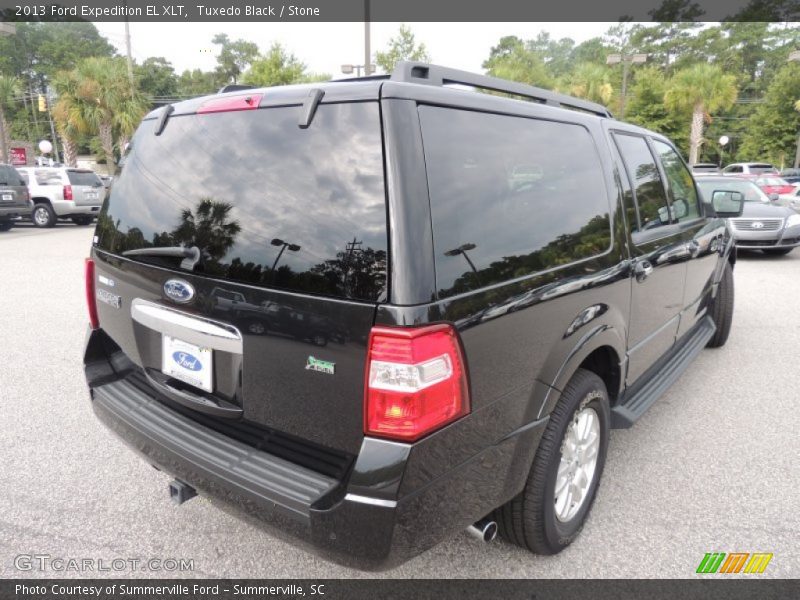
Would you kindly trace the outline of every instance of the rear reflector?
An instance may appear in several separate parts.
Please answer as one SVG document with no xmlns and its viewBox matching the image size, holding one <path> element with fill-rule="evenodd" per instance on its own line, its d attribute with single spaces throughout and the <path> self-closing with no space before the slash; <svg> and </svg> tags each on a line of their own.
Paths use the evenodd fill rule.
<svg viewBox="0 0 800 600">
<path fill-rule="evenodd" d="M 202 104 L 197 110 L 197 114 L 203 114 L 257 109 L 259 107 L 263 94 L 248 94 L 244 95 L 229 96 L 210 99 Z"/>
<path fill-rule="evenodd" d="M 405 441 L 413 441 L 469 413 L 469 399 L 466 369 L 456 331 L 449 325 L 442 324 L 418 328 L 374 327 L 370 333 L 366 373 L 365 434 Z"/>
<path fill-rule="evenodd" d="M 73 193 L 72 186 L 70 185 L 64 185 L 63 188 L 63 199 L 66 200 L 72 201 L 73 199 Z"/>
<path fill-rule="evenodd" d="M 100 326 L 97 312 L 97 307 L 95 291 L 95 265 L 93 259 L 87 258 L 85 261 L 85 292 L 90 324 L 92 329 L 96 329 Z"/>
</svg>

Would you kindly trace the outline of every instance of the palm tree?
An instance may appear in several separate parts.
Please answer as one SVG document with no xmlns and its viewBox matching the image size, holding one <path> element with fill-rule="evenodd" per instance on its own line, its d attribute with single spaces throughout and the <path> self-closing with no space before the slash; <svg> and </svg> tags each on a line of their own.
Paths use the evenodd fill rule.
<svg viewBox="0 0 800 600">
<path fill-rule="evenodd" d="M 11 102 L 13 96 L 17 90 L 17 81 L 11 77 L 0 75 L 0 163 L 9 162 L 8 149 L 10 145 L 10 129 L 6 118 L 5 109 Z"/>
<path fill-rule="evenodd" d="M 735 103 L 738 93 L 735 76 L 724 73 L 719 66 L 706 63 L 701 63 L 677 72 L 669 82 L 664 97 L 665 106 L 673 112 L 691 114 L 690 146 L 689 159 L 690 164 L 694 164 L 698 161 L 700 148 L 703 141 L 704 122 L 711 122 L 711 113 L 730 108 Z"/>
<path fill-rule="evenodd" d="M 605 105 L 608 105 L 613 95 L 613 87 L 610 82 L 610 78 L 608 69 L 602 65 L 591 63 L 583 63 L 578 66 L 561 87 L 566 88 L 566 91 L 572 95 Z"/>
<path fill-rule="evenodd" d="M 90 133 L 90 128 L 84 116 L 84 102 L 78 94 L 79 80 L 74 71 L 66 71 L 57 74 L 53 80 L 53 86 L 56 91 L 58 99 L 53 108 L 52 114 L 57 130 L 62 142 L 64 162 L 67 166 L 73 167 L 77 166 L 77 141 L 80 135 Z"/>
<path fill-rule="evenodd" d="M 100 58 L 92 57 L 83 60 L 75 69 L 74 75 L 77 80 L 76 96 L 80 101 L 79 105 L 81 115 L 91 130 L 97 134 L 102 148 L 108 173 L 114 173 L 114 136 L 115 130 L 128 139 L 147 110 L 147 102 L 139 91 L 131 89 L 125 64 L 122 59 L 104 57 Z"/>
</svg>

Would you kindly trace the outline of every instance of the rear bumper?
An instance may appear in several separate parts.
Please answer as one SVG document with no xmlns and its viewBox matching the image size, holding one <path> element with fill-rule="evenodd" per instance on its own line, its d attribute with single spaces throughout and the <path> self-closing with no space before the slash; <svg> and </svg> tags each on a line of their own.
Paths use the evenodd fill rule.
<svg viewBox="0 0 800 600">
<path fill-rule="evenodd" d="M 5 219 L 15 218 L 20 216 L 29 214 L 31 210 L 31 206 L 26 203 L 25 204 L 9 205 L 0 205 L 0 219 L 7 220 Z"/>
<path fill-rule="evenodd" d="M 95 204 L 77 205 L 73 202 L 69 201 L 54 201 L 52 204 L 54 211 L 59 218 L 81 215 L 95 215 L 99 214 L 102 204 Z"/>
<path fill-rule="evenodd" d="M 448 457 L 431 455 L 424 447 L 365 438 L 351 474 L 340 481 L 254 448 L 208 428 L 175 411 L 121 378 L 100 382 L 90 376 L 92 403 L 96 416 L 149 463 L 196 488 L 201 493 L 224 506 L 257 518 L 269 531 L 332 561 L 366 570 L 383 570 L 404 562 L 469 526 L 518 493 L 522 488 L 547 420 L 535 421 L 479 451 L 468 460 L 435 472 Z M 420 476 L 420 464 L 435 474 L 425 481 Z"/>
</svg>

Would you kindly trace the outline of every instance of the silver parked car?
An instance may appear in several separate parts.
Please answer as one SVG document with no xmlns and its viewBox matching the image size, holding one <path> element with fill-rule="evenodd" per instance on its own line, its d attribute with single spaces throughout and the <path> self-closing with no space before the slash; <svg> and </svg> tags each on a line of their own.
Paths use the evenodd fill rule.
<svg viewBox="0 0 800 600">
<path fill-rule="evenodd" d="M 31 217 L 36 227 L 53 227 L 59 219 L 70 219 L 77 225 L 90 225 L 98 213 L 108 191 L 97 174 L 92 170 L 63 167 L 26 167 L 18 170 L 27 181 L 33 203 Z"/>
<path fill-rule="evenodd" d="M 720 191 L 741 193 L 744 199 L 743 211 L 741 217 L 729 219 L 737 247 L 743 249 L 760 250 L 767 254 L 780 255 L 787 254 L 800 244 L 800 214 L 788 207 L 771 200 L 752 180 L 730 177 L 701 177 L 696 180 L 699 188 L 706 201 L 710 201 L 713 194 Z"/>
</svg>

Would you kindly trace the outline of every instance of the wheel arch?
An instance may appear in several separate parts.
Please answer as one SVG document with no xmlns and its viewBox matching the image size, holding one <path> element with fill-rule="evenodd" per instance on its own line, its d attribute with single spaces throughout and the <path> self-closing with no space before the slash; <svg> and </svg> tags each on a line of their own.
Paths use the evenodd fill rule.
<svg viewBox="0 0 800 600">
<path fill-rule="evenodd" d="M 550 414 L 559 398 L 565 386 L 580 367 L 596 373 L 606 384 L 610 402 L 613 405 L 622 392 L 626 366 L 625 337 L 623 332 L 607 323 L 598 326 L 583 336 L 562 361 L 556 373 L 544 381 L 548 387 L 541 404 L 539 414 L 540 418 Z"/>
</svg>

